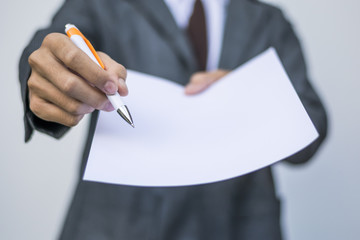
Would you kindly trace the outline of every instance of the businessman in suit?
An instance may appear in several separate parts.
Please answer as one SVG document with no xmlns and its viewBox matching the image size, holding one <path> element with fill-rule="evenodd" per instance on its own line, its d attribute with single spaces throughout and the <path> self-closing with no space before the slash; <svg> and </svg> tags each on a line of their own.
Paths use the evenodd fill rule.
<svg viewBox="0 0 360 240">
<path fill-rule="evenodd" d="M 260 2 L 247 0 L 203 0 L 199 15 L 205 15 L 207 50 L 199 50 L 204 40 L 192 40 L 191 19 L 198 19 L 199 13 L 195 6 L 199 6 L 199 0 L 107 0 L 67 0 L 58 12 L 49 27 L 37 32 L 21 57 L 19 74 L 25 114 L 25 141 L 29 140 L 34 129 L 59 139 L 86 114 L 92 114 L 88 137 L 80 170 L 82 175 L 91 143 L 99 112 L 114 110 L 104 95 L 118 92 L 122 95 L 129 93 L 125 81 L 127 68 L 170 79 L 185 86 L 185 94 L 196 94 L 204 90 L 227 73 L 271 46 L 275 48 L 300 98 L 319 133 L 320 137 L 302 151 L 284 160 L 294 164 L 307 162 L 318 149 L 326 134 L 327 124 L 325 111 L 317 95 L 308 80 L 304 61 L 299 42 L 291 26 L 278 9 Z M 282 239 L 280 223 L 280 204 L 275 192 L 271 169 L 267 167 L 251 174 L 221 182 L 189 187 L 163 188 L 150 188 L 112 185 L 79 181 L 61 234 L 60 239 L 124 239 L 128 240 L 143 239 L 171 240 L 214 239 L 228 240 L 233 239 Z M 105 65 L 105 70 L 100 69 L 63 34 L 65 24 L 70 22 L 76 24 L 94 45 Z"/>
</svg>

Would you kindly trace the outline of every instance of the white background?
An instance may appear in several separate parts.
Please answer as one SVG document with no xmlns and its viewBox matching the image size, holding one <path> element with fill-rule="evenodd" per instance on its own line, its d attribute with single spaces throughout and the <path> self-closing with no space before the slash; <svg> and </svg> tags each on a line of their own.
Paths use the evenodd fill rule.
<svg viewBox="0 0 360 240">
<path fill-rule="evenodd" d="M 275 167 L 277 184 L 283 203 L 283 220 L 285 235 L 289 240 L 336 240 L 340 239 L 355 240 L 360 236 L 359 220 L 360 210 L 360 173 L 360 136 L 360 112 L 359 99 L 360 83 L 359 78 L 360 70 L 360 27 L 359 2 L 355 0 L 331 1 L 319 0 L 315 1 L 305 0 L 267 0 L 281 7 L 293 24 L 302 41 L 311 79 L 326 104 L 330 120 L 330 134 L 325 144 L 309 164 L 294 167 L 286 164 L 280 164 Z M 2 2 L 0 20 L 1 24 L 0 45 L 0 67 L 1 71 L 0 106 L 2 110 L 0 129 L 0 239 L 8 240 L 17 239 L 44 240 L 55 239 L 58 234 L 74 189 L 88 118 L 59 141 L 37 133 L 29 144 L 24 143 L 23 115 L 18 78 L 18 60 L 22 50 L 28 42 L 35 30 L 48 24 L 52 15 L 61 4 L 61 0 L 50 1 L 40 0 L 15 0 Z"/>
</svg>

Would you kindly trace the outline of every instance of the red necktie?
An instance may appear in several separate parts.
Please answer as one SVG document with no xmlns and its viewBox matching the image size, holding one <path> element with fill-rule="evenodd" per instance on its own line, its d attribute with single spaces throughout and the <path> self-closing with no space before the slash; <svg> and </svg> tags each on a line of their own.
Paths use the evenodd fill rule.
<svg viewBox="0 0 360 240">
<path fill-rule="evenodd" d="M 207 54 L 207 35 L 205 18 L 205 14 L 202 2 L 200 0 L 196 0 L 194 5 L 194 9 L 191 17 L 189 23 L 187 31 L 190 41 L 192 44 L 194 53 L 198 63 L 200 72 L 206 70 Z"/>
</svg>

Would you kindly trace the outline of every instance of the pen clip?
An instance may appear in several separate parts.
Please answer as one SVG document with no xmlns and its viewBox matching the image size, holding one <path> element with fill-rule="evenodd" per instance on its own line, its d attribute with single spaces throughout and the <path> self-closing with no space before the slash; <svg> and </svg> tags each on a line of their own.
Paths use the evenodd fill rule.
<svg viewBox="0 0 360 240">
<path fill-rule="evenodd" d="M 66 33 L 70 39 L 72 35 L 79 35 L 85 42 L 96 59 L 102 68 L 105 69 L 105 67 L 103 63 L 98 55 L 96 51 L 88 39 L 81 33 L 79 29 L 77 29 L 73 24 L 66 32 Z"/>
</svg>

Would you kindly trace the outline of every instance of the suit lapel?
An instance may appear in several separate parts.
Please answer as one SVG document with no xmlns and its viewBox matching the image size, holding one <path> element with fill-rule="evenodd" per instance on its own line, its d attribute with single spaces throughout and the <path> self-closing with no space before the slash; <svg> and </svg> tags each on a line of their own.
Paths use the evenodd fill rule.
<svg viewBox="0 0 360 240">
<path fill-rule="evenodd" d="M 189 42 L 187 38 L 185 33 L 178 27 L 174 19 L 167 6 L 163 0 L 129 0 L 128 2 L 134 5 L 143 15 L 154 28 L 162 38 L 164 38 L 179 58 L 181 62 L 187 69 L 192 70 L 196 70 L 196 62 Z"/>
<path fill-rule="evenodd" d="M 219 68 L 232 70 L 253 56 L 248 48 L 249 40 L 252 36 L 253 26 L 258 16 L 252 16 L 252 14 L 256 14 L 246 0 L 230 0 L 225 24 L 223 44 L 219 64 Z M 178 27 L 172 15 L 163 0 L 128 0 L 148 21 L 158 33 L 169 45 L 173 50 L 186 70 L 190 72 L 195 72 L 197 64 L 189 42 L 184 32 L 180 29 Z"/>
<path fill-rule="evenodd" d="M 222 51 L 219 64 L 219 68 L 223 69 L 227 69 L 231 70 L 237 67 L 241 62 L 242 64 L 241 57 L 243 55 L 243 51 L 246 51 L 246 46 L 250 33 L 250 25 L 249 18 L 245 15 L 249 14 L 246 10 L 246 1 L 240 0 L 231 0 L 228 6 L 228 10 L 225 25 L 223 43 Z"/>
</svg>

